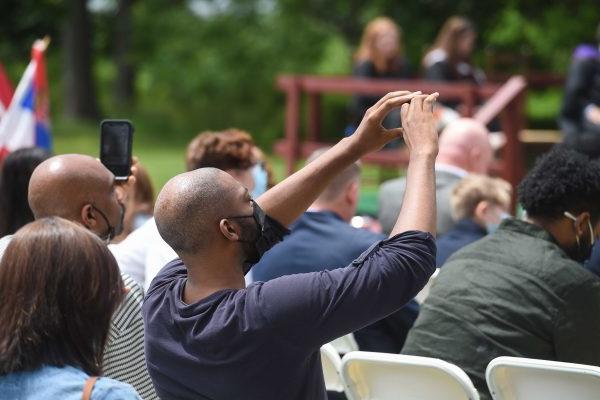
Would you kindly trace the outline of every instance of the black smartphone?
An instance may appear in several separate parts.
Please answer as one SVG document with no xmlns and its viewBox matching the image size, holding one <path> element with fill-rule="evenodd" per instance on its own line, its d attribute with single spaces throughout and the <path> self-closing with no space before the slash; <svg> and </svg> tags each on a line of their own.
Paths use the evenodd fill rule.
<svg viewBox="0 0 600 400">
<path fill-rule="evenodd" d="M 117 180 L 127 180 L 131 173 L 132 153 L 133 126 L 129 120 L 103 120 L 100 125 L 101 137 L 100 142 L 100 160 L 106 168 L 112 172 Z"/>
</svg>

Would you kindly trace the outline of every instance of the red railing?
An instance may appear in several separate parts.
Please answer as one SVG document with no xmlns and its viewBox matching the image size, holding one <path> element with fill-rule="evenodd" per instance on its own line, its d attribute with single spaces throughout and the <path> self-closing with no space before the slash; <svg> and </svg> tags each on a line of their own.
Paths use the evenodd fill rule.
<svg viewBox="0 0 600 400">
<path fill-rule="evenodd" d="M 447 83 L 417 80 L 396 80 L 360 79 L 348 77 L 298 76 L 280 76 L 277 80 L 277 87 L 286 93 L 285 139 L 276 144 L 275 151 L 286 158 L 288 174 L 293 172 L 298 158 L 306 156 L 315 149 L 324 145 L 320 140 L 320 111 L 322 94 L 343 94 L 382 95 L 388 92 L 398 90 L 421 91 L 425 93 L 440 92 L 439 101 L 460 103 L 463 116 L 476 118 L 486 124 L 498 117 L 501 128 L 507 139 L 495 168 L 496 172 L 514 185 L 522 178 L 524 171 L 524 164 L 522 146 L 519 140 L 519 132 L 524 128 L 524 97 L 526 86 L 525 78 L 518 76 L 512 77 L 503 84 L 486 84 L 481 86 L 465 83 Z M 362 161 L 384 166 L 395 167 L 406 166 L 409 157 L 404 149 L 384 150 L 366 156 Z M 307 125 L 306 140 L 301 144 L 300 131 L 301 106 L 303 95 L 307 97 Z M 477 111 L 476 108 L 479 103 L 484 103 Z"/>
</svg>

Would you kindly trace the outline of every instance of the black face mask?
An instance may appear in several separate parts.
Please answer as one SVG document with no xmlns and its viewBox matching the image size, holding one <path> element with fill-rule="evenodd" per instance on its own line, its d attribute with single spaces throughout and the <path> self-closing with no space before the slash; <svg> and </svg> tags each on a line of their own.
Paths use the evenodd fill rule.
<svg viewBox="0 0 600 400">
<path fill-rule="evenodd" d="M 119 202 L 120 210 L 120 215 L 119 224 L 115 227 L 112 226 L 109 221 L 105 214 L 98 208 L 92 204 L 92 208 L 98 212 L 102 217 L 104 219 L 107 226 L 107 233 L 100 237 L 108 244 L 112 239 L 123 231 L 124 211 L 124 205 Z"/>
<path fill-rule="evenodd" d="M 242 231 L 239 240 L 242 244 L 242 248 L 244 255 L 244 264 L 243 271 L 244 275 L 261 259 L 265 252 L 269 250 L 272 246 L 265 233 L 270 227 L 266 223 L 266 215 L 256 202 L 252 200 L 253 206 L 253 215 L 226 217 L 230 219 L 241 219 L 240 224 Z"/>
<path fill-rule="evenodd" d="M 582 264 L 586 262 L 591 256 L 595 242 L 595 237 L 592 225 L 590 221 L 588 220 L 589 233 L 590 237 L 588 238 L 583 237 L 581 238 L 575 233 L 576 244 L 571 248 L 565 250 L 568 256 L 574 260 Z M 574 221 L 577 220 L 575 216 L 569 212 L 565 212 L 564 216 Z"/>
<path fill-rule="evenodd" d="M 582 264 L 586 262 L 586 261 L 590 259 L 592 253 L 593 247 L 585 238 L 580 238 L 582 239 L 576 238 L 578 239 L 575 245 L 571 248 L 565 251 L 570 258 Z"/>
</svg>

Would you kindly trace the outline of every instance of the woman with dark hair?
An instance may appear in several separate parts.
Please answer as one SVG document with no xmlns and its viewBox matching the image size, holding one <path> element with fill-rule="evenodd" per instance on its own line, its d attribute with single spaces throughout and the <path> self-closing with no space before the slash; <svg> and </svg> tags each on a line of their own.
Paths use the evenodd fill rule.
<svg viewBox="0 0 600 400">
<path fill-rule="evenodd" d="M 79 225 L 57 217 L 39 219 L 27 225 L 15 234 L 0 263 L 0 384 L 0 392 L 4 398 L 32 399 L 140 399 L 130 385 L 107 378 L 100 378 L 103 352 L 112 315 L 124 297 L 124 287 L 116 261 L 108 249 L 99 238 Z"/>
<path fill-rule="evenodd" d="M 0 178 L 0 238 L 15 232 L 24 225 L 34 220 L 34 218 L 28 204 L 28 190 L 29 180 L 34 169 L 42 162 L 50 157 L 50 153 L 41 148 L 33 147 L 14 151 L 7 156 L 4 161 Z"/>
<path fill-rule="evenodd" d="M 422 64 L 424 71 L 424 78 L 429 80 L 444 81 L 470 81 L 477 84 L 481 84 L 485 79 L 483 72 L 473 66 L 471 59 L 477 34 L 474 26 L 467 18 L 454 16 L 448 19 L 443 26 L 438 35 L 434 44 L 426 54 L 423 59 Z"/>
</svg>

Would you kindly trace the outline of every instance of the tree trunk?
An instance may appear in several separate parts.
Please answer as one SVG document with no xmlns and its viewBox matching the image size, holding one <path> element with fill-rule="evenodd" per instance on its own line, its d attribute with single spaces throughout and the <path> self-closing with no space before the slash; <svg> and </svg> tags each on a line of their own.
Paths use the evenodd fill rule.
<svg viewBox="0 0 600 400">
<path fill-rule="evenodd" d="M 93 64 L 91 43 L 92 35 L 92 28 L 86 0 L 70 0 L 69 7 L 63 26 L 63 71 L 64 93 L 64 114 L 69 117 L 93 119 L 98 119 L 99 111 L 92 71 Z"/>
<path fill-rule="evenodd" d="M 134 100 L 134 79 L 135 73 L 133 64 L 131 51 L 132 45 L 132 22 L 131 9 L 134 0 L 119 0 L 118 3 L 116 17 L 115 44 L 115 62 L 117 66 L 117 76 L 114 91 L 116 102 L 119 106 L 127 107 L 131 106 Z"/>
</svg>

